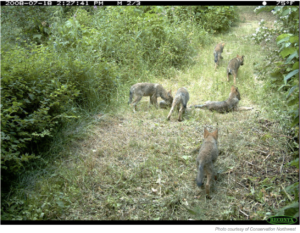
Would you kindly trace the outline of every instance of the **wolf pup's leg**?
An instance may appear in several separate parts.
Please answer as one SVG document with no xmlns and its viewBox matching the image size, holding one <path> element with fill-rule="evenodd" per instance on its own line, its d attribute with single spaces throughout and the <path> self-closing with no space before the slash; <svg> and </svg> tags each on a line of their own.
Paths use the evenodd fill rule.
<svg viewBox="0 0 300 233">
<path fill-rule="evenodd" d="M 136 97 L 132 103 L 133 107 L 133 111 L 136 112 L 137 108 L 136 106 L 138 102 L 142 99 L 143 96 L 141 95 L 137 96 Z"/>
<path fill-rule="evenodd" d="M 170 120 L 170 118 L 172 114 L 172 113 L 174 110 L 174 105 L 172 105 L 172 106 L 169 113 L 167 117 L 167 120 Z"/>
<path fill-rule="evenodd" d="M 150 99 L 153 105 L 157 108 L 158 108 L 157 97 L 156 93 L 154 94 L 150 97 Z"/>
<path fill-rule="evenodd" d="M 130 89 L 129 95 L 129 99 L 128 104 L 130 104 L 132 102 L 132 98 L 133 94 L 131 90 Z"/>
<path fill-rule="evenodd" d="M 204 168 L 202 164 L 200 165 L 197 161 L 197 170 L 198 170 L 196 178 L 196 182 L 198 187 L 201 187 L 203 184 L 204 172 Z"/>
<path fill-rule="evenodd" d="M 233 73 L 234 79 L 234 85 L 236 85 L 236 80 L 237 72 L 235 72 Z"/>
<path fill-rule="evenodd" d="M 182 121 L 182 116 L 184 111 L 184 107 L 182 103 L 181 106 L 179 110 L 178 121 L 182 122 L 180 121 Z"/>
<path fill-rule="evenodd" d="M 210 199 L 210 191 L 212 184 L 214 176 L 214 172 L 213 165 L 211 162 L 211 164 L 207 164 L 206 174 L 207 176 L 207 181 L 205 189 L 206 187 L 206 194 Z"/>
<path fill-rule="evenodd" d="M 215 65 L 215 71 L 217 69 L 218 63 L 218 55 L 215 51 L 214 56 L 215 60 L 214 58 Z"/>
</svg>

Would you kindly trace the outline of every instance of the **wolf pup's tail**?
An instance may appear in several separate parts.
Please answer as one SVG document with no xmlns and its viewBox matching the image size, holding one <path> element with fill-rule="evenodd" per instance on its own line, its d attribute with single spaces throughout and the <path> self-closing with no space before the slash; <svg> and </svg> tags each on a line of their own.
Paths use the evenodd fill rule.
<svg viewBox="0 0 300 233">
<path fill-rule="evenodd" d="M 218 53 L 216 51 L 214 54 L 214 62 L 217 63 L 218 61 Z"/>
<path fill-rule="evenodd" d="M 131 90 L 130 89 L 129 95 L 129 99 L 128 104 L 130 104 L 132 102 L 132 98 L 133 94 Z"/>
<path fill-rule="evenodd" d="M 204 173 L 203 169 L 203 165 L 201 163 L 198 168 L 198 171 L 196 179 L 197 185 L 199 187 L 201 187 L 203 184 Z"/>
</svg>

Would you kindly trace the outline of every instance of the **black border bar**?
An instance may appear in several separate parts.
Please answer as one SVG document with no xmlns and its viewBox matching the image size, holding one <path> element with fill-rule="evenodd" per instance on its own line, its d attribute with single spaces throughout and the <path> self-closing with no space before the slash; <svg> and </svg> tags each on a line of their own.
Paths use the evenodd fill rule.
<svg viewBox="0 0 300 233">
<path fill-rule="evenodd" d="M 205 5 L 209 5 L 220 6 L 224 5 L 241 6 L 241 5 L 254 6 L 264 5 L 269 6 L 286 5 L 284 6 L 292 5 L 294 6 L 299 5 L 299 1 L 1 1 L 1 6 L 139 6 L 186 6 Z"/>
</svg>

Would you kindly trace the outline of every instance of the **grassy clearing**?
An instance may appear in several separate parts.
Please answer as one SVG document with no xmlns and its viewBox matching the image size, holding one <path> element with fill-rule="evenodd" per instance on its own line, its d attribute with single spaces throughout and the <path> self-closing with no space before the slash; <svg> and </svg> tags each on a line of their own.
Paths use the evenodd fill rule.
<svg viewBox="0 0 300 233">
<path fill-rule="evenodd" d="M 54 172 L 35 181 L 34 192 L 47 193 L 43 205 L 48 206 L 47 216 L 54 219 L 75 220 L 185 220 L 190 219 L 213 220 L 226 220 L 265 219 L 266 214 L 284 205 L 286 198 L 294 198 L 285 196 L 283 189 L 299 178 L 295 169 L 285 166 L 291 159 L 288 137 L 285 128 L 286 116 L 280 116 L 272 110 L 275 105 L 284 107 L 283 99 L 279 94 L 265 91 L 253 72 L 253 65 L 265 56 L 261 47 L 252 43 L 248 37 L 256 30 L 259 20 L 256 16 L 252 19 L 249 8 L 242 8 L 242 22 L 228 33 L 216 36 L 209 47 L 199 48 L 198 56 L 194 58 L 197 64 L 186 68 L 185 72 L 173 70 L 174 76 L 169 79 L 149 77 L 140 80 L 161 83 L 167 90 L 172 89 L 173 94 L 182 86 L 186 87 L 191 95 L 188 105 L 199 104 L 209 100 L 224 100 L 228 98 L 233 79 L 232 75 L 229 84 L 226 80 L 226 69 L 228 62 L 238 54 L 245 55 L 244 65 L 239 68 L 237 83 L 241 96 L 240 106 L 251 106 L 255 109 L 250 111 L 221 114 L 201 110 L 188 112 L 180 124 L 177 120 L 177 111 L 174 112 L 169 123 L 166 119 L 169 110 L 157 109 L 148 106 L 149 98 L 143 98 L 138 105 L 138 112 L 134 114 L 128 104 L 128 90 L 120 91 L 114 102 L 118 107 L 109 113 L 96 115 L 84 130 L 79 125 L 76 129 L 80 135 L 78 139 L 73 138 L 60 153 L 56 162 Z M 206 199 L 204 190 L 196 188 L 196 154 L 192 151 L 202 144 L 203 138 L 203 130 L 206 126 L 210 131 L 216 128 L 217 122 L 219 129 L 219 144 L 220 154 L 215 166 L 219 174 L 211 199 Z M 214 72 L 213 51 L 216 42 L 226 41 L 222 62 Z M 68 211 L 62 211 L 62 206 L 68 206 Z"/>
</svg>

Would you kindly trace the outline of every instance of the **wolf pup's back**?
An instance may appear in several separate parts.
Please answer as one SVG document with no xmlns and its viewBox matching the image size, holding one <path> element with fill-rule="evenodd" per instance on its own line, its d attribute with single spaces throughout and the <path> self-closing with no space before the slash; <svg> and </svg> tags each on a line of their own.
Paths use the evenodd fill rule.
<svg viewBox="0 0 300 233">
<path fill-rule="evenodd" d="M 244 57 L 246 56 L 242 55 L 243 56 L 236 55 L 238 56 L 230 60 L 227 68 L 227 81 L 229 81 L 229 76 L 231 73 L 234 77 L 234 85 L 236 85 L 236 81 L 238 70 L 240 66 L 244 65 Z"/>
<path fill-rule="evenodd" d="M 209 197 L 210 193 L 210 189 L 212 185 L 213 180 L 211 179 L 216 179 L 216 174 L 214 168 L 214 163 L 217 159 L 219 153 L 218 146 L 218 129 L 211 133 L 205 128 L 204 129 L 204 140 L 202 145 L 199 151 L 199 155 L 198 155 L 196 160 L 197 164 L 197 168 L 198 172 L 197 171 L 196 181 L 199 188 L 203 185 L 204 175 L 205 173 L 207 176 L 207 180 L 205 188 L 206 189 L 206 193 Z"/>
<path fill-rule="evenodd" d="M 185 111 L 186 111 L 188 100 L 189 102 L 189 94 L 186 88 L 182 87 L 183 88 L 179 88 L 173 100 L 171 109 L 167 117 L 167 120 L 170 120 L 170 118 L 176 106 L 179 112 L 178 119 L 178 121 L 182 121 L 182 116 Z"/>
<path fill-rule="evenodd" d="M 220 59 L 224 59 L 223 58 L 221 55 L 223 51 L 225 44 L 226 43 L 223 42 L 219 43 L 215 46 L 214 53 L 215 71 L 216 70 L 219 63 Z"/>
<path fill-rule="evenodd" d="M 172 103 L 173 99 L 172 95 L 171 90 L 168 92 L 163 88 L 161 84 L 145 83 L 138 83 L 131 86 L 129 94 L 129 99 L 128 104 L 132 103 L 133 107 L 134 107 L 133 110 L 136 111 L 136 107 L 137 103 L 141 100 L 143 96 L 149 96 L 150 98 L 150 104 L 154 104 L 157 108 L 157 97 L 160 97 L 167 102 Z"/>
<path fill-rule="evenodd" d="M 227 100 L 223 101 L 207 101 L 205 104 L 201 105 L 194 105 L 190 107 L 196 108 L 207 109 L 211 111 L 215 111 L 221 113 L 223 113 L 233 111 L 237 109 L 237 106 L 241 98 L 239 91 L 237 87 L 232 86 L 231 89 L 231 91 Z"/>
</svg>

